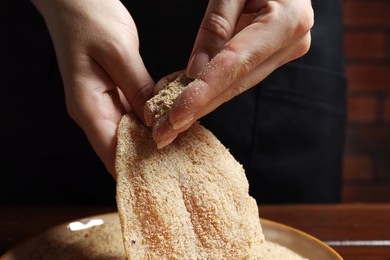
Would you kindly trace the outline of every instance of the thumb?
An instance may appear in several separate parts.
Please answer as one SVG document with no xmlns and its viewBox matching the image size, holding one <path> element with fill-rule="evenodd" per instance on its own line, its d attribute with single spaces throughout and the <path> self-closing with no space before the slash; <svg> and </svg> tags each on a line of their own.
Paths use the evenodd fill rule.
<svg viewBox="0 0 390 260">
<path fill-rule="evenodd" d="M 110 53 L 99 53 L 96 58 L 115 84 L 120 88 L 129 104 L 130 104 L 131 109 L 139 119 L 143 121 L 144 106 L 147 100 L 152 97 L 152 93 L 155 83 L 148 72 L 138 51 L 138 48 L 133 48 L 126 46 L 110 48 Z"/>
<path fill-rule="evenodd" d="M 186 70 L 187 77 L 196 78 L 198 74 L 211 59 L 222 50 L 225 45 L 234 35 L 235 29 L 240 16 L 245 4 L 245 0 L 211 0 L 208 5 L 205 15 L 201 23 L 189 61 L 187 67 L 187 72 Z"/>
</svg>

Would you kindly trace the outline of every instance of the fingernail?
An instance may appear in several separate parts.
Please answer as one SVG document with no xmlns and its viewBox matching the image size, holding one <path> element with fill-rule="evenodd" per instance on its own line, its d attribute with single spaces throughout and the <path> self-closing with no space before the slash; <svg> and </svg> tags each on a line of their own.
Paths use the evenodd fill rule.
<svg viewBox="0 0 390 260">
<path fill-rule="evenodd" d="M 196 52 L 191 59 L 187 67 L 186 74 L 187 77 L 192 78 L 196 78 L 201 71 L 202 71 L 204 66 L 209 62 L 209 55 L 203 52 Z"/>
<path fill-rule="evenodd" d="M 167 138 L 167 139 L 157 142 L 157 148 L 160 149 L 161 149 L 165 147 L 171 143 L 172 143 L 172 141 L 178 136 L 176 135 L 172 136 Z"/>
<path fill-rule="evenodd" d="M 172 126 L 173 129 L 175 130 L 179 129 L 183 127 L 193 120 L 195 115 L 196 114 L 191 114 L 178 121 L 173 123 Z"/>
</svg>

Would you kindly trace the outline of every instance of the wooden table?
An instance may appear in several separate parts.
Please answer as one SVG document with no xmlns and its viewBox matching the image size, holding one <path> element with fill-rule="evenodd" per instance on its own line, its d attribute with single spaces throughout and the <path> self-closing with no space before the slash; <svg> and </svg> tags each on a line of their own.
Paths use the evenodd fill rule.
<svg viewBox="0 0 390 260">
<path fill-rule="evenodd" d="M 333 243 L 348 243 L 353 245 L 332 246 L 345 259 L 390 260 L 390 244 L 386 245 L 390 240 L 390 204 L 377 204 L 373 205 L 361 204 L 340 204 L 338 205 L 285 205 L 263 206 L 259 207 L 261 217 L 288 225 L 308 233 L 324 241 L 333 241 Z M 0 207 L 0 255 L 14 245 L 53 226 L 67 221 L 99 214 L 116 211 L 116 207 L 98 207 Z M 374 245 L 383 242 L 382 246 Z M 370 245 L 355 245 L 361 243 Z"/>
</svg>

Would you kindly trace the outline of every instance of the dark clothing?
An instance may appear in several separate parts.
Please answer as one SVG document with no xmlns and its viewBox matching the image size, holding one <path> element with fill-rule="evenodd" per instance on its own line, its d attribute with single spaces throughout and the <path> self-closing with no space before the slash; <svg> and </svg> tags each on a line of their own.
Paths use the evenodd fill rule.
<svg viewBox="0 0 390 260">
<path fill-rule="evenodd" d="M 201 119 L 201 123 L 211 130 L 243 165 L 250 183 L 250 192 L 259 203 L 336 202 L 340 200 L 341 184 L 341 166 L 345 133 L 346 113 L 346 84 L 344 76 L 343 37 L 340 0 L 314 0 L 315 25 L 312 31 L 312 47 L 307 55 L 280 68 L 260 84 L 226 103 L 212 113 Z M 12 7 L 20 13 L 21 5 L 25 21 L 14 21 L 10 15 L 5 32 L 7 40 L 4 54 L 9 73 L 3 76 L 5 96 L 9 97 L 3 104 L 2 117 L 6 125 L 2 127 L 1 144 L 7 154 L 0 165 L 2 189 L 0 195 L 0 204 L 115 204 L 115 184 L 91 148 L 82 132 L 66 113 L 62 84 L 51 43 L 44 24 L 39 15 L 30 4 L 18 4 Z M 207 1 L 129 1 L 124 1 L 137 25 L 140 38 L 141 54 L 148 70 L 156 81 L 162 77 L 186 66 Z M 23 97 L 18 93 L 28 93 Z"/>
</svg>

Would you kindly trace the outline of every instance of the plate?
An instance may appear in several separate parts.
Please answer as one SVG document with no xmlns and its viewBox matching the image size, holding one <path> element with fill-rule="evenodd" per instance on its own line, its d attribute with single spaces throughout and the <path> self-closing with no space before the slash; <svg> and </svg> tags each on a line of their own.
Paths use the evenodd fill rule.
<svg viewBox="0 0 390 260">
<path fill-rule="evenodd" d="M 265 219 L 261 219 L 262 226 L 264 235 L 267 241 L 270 241 L 287 248 L 298 254 L 303 257 L 308 259 L 323 260 L 342 260 L 343 258 L 333 249 L 323 242 L 316 238 L 304 232 L 289 226 L 276 222 Z"/>
<path fill-rule="evenodd" d="M 0 260 L 42 259 L 40 260 L 63 259 L 126 259 L 123 248 L 118 214 L 115 212 L 81 219 L 66 223 L 56 226 L 33 238 L 12 248 L 3 255 Z M 266 219 L 261 219 L 262 227 L 266 240 L 277 246 L 286 248 L 305 258 L 318 260 L 343 259 L 338 253 L 321 241 L 310 235 L 294 228 Z"/>
</svg>

